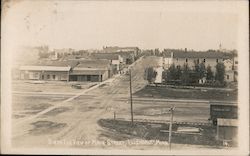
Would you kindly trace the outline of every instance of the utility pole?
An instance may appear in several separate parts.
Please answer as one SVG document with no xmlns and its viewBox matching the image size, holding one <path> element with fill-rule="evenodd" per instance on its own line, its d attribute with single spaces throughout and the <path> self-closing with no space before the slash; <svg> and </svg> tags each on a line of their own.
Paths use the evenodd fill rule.
<svg viewBox="0 0 250 156">
<path fill-rule="evenodd" d="M 169 132 L 169 148 L 171 151 L 171 144 L 172 130 L 173 116 L 173 114 L 175 107 L 171 106 L 170 110 L 169 110 L 171 114 L 170 119 Z"/>
<path fill-rule="evenodd" d="M 131 69 L 129 69 L 129 74 L 130 72 L 129 76 L 130 74 L 130 95 L 131 109 L 131 116 L 132 126 L 133 124 L 133 107 L 132 94 L 132 78 L 131 74 L 132 76 Z"/>
</svg>

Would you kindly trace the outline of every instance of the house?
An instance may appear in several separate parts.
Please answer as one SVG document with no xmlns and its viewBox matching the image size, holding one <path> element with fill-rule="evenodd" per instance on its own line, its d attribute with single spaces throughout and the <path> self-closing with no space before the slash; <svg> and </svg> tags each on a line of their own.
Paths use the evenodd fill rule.
<svg viewBox="0 0 250 156">
<path fill-rule="evenodd" d="M 70 73 L 69 80 L 72 81 L 84 81 L 97 82 L 101 82 L 108 79 L 109 77 L 109 70 L 104 68 L 89 68 L 81 67 L 81 63 L 80 65 L 74 68 Z"/>
<path fill-rule="evenodd" d="M 156 71 L 156 74 L 157 72 L 156 77 L 154 83 L 162 83 L 162 74 L 164 70 L 163 67 L 158 67 L 153 69 Z"/>
<path fill-rule="evenodd" d="M 225 80 L 226 82 L 230 82 L 237 81 L 237 66 L 233 65 L 235 64 L 234 60 L 230 59 L 227 59 L 222 62 L 224 62 L 225 70 Z"/>
<path fill-rule="evenodd" d="M 203 52 L 198 52 L 190 51 L 184 50 L 186 51 L 180 50 L 176 50 L 172 51 L 165 51 L 163 52 L 164 62 L 164 68 L 167 69 L 173 64 L 174 64 L 177 66 L 182 66 L 187 63 L 190 68 L 194 68 L 196 62 L 197 63 L 204 63 L 206 67 L 209 65 L 210 65 L 213 72 L 217 71 L 216 70 L 216 64 L 219 62 L 224 62 L 222 61 L 228 58 L 222 53 L 220 52 L 209 52 L 211 51 Z"/>
<path fill-rule="evenodd" d="M 225 68 L 226 71 L 233 70 L 233 60 L 229 59 L 226 59 L 223 61 Z"/>
<path fill-rule="evenodd" d="M 109 61 L 107 60 L 97 60 L 99 59 L 94 60 L 90 59 L 85 59 L 87 60 L 79 60 L 79 64 L 70 71 L 69 80 L 72 81 L 85 81 L 96 82 L 100 82 L 105 80 L 111 77 L 113 73 L 112 72 L 111 66 Z"/>
<path fill-rule="evenodd" d="M 234 57 L 233 60 L 233 70 L 237 71 L 238 69 L 238 57 Z"/>
<path fill-rule="evenodd" d="M 91 56 L 92 59 L 100 59 L 109 60 L 111 64 L 112 65 L 114 70 L 115 70 L 114 73 L 116 73 L 121 70 L 120 65 L 123 61 L 123 59 L 119 54 L 109 53 L 92 53 Z"/>
<path fill-rule="evenodd" d="M 227 82 L 232 82 L 237 80 L 235 80 L 236 78 L 235 79 L 236 74 L 235 76 L 235 71 L 231 70 L 226 70 L 225 72 L 225 76 L 224 80 Z"/>
</svg>

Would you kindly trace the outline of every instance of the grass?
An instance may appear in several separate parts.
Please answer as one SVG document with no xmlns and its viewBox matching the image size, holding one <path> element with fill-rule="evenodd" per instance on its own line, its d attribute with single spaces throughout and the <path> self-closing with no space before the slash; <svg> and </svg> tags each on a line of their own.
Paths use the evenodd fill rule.
<svg viewBox="0 0 250 156">
<path fill-rule="evenodd" d="M 168 132 L 163 132 L 160 130 L 168 130 L 169 126 L 169 124 L 162 123 L 158 123 L 140 122 L 134 122 L 133 126 L 130 121 L 117 120 L 109 119 L 102 119 L 98 121 L 98 124 L 105 129 L 100 136 L 101 137 L 107 137 L 113 140 L 118 141 L 123 141 L 128 140 L 132 138 L 138 138 L 146 140 L 151 140 L 168 141 Z M 203 126 L 183 125 L 173 124 L 173 131 L 176 131 L 179 126 L 195 127 L 198 128 L 202 129 L 201 134 L 202 135 L 194 134 L 186 134 L 172 133 L 172 143 L 181 144 L 203 145 L 207 145 L 216 147 L 220 148 L 219 147 L 223 144 L 215 139 L 216 131 L 216 127 L 214 126 L 202 125 Z"/>
<path fill-rule="evenodd" d="M 183 99 L 194 99 L 209 100 L 213 100 L 232 101 L 237 101 L 238 96 L 236 95 L 238 94 L 237 90 L 234 90 L 230 91 L 226 90 L 208 89 L 209 90 L 201 89 L 179 89 L 163 87 L 159 87 L 147 86 L 145 87 L 134 94 L 135 95 L 141 97 L 151 97 L 164 98 Z"/>
</svg>

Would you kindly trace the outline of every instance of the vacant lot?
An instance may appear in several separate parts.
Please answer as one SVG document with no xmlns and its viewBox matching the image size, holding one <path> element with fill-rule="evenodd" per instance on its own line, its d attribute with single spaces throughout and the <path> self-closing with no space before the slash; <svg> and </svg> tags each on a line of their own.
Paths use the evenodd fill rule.
<svg viewBox="0 0 250 156">
<path fill-rule="evenodd" d="M 130 121 L 115 120 L 107 119 L 102 119 L 97 123 L 105 129 L 100 136 L 100 137 L 109 138 L 116 141 L 124 141 L 132 138 L 136 138 L 148 140 L 153 140 L 168 141 L 168 132 L 164 132 L 161 130 L 168 130 L 169 126 L 168 124 L 162 123 L 137 122 L 136 123 L 135 121 L 133 126 Z M 187 125 L 173 124 L 173 132 L 176 132 L 178 127 L 193 127 L 198 128 L 202 131 L 199 133 L 188 134 L 180 133 L 172 133 L 172 143 L 180 144 L 199 145 L 207 145 L 215 147 L 220 148 L 222 144 L 222 142 L 218 141 L 217 142 L 215 138 L 216 132 L 216 128 L 215 126 L 203 125 L 199 125 L 195 126 L 191 125 Z"/>
<path fill-rule="evenodd" d="M 24 92 L 42 92 L 47 93 L 45 92 L 64 93 L 76 93 L 80 92 L 85 89 L 89 88 L 98 83 L 90 82 L 72 82 L 54 81 L 45 81 L 39 84 L 40 83 L 36 83 L 36 81 L 31 81 L 33 80 L 28 81 L 16 80 L 18 81 L 13 81 L 12 85 L 12 89 L 13 91 Z M 77 89 L 72 87 L 73 84 L 77 84 L 81 85 L 81 89 Z"/>
<path fill-rule="evenodd" d="M 61 101 L 65 100 L 68 96 L 52 96 L 30 95 L 13 95 L 12 110 L 14 120 L 15 119 L 17 119 L 25 117 L 36 114 L 56 104 Z"/>
<path fill-rule="evenodd" d="M 151 97 L 164 98 L 183 99 L 191 99 L 196 100 L 194 99 L 207 100 L 213 100 L 232 101 L 237 101 L 237 94 L 238 94 L 237 90 L 231 90 L 231 91 L 219 89 L 198 89 L 194 88 L 188 89 L 173 88 L 165 87 L 161 87 L 147 86 L 134 94 L 137 96 L 142 97 Z"/>
</svg>

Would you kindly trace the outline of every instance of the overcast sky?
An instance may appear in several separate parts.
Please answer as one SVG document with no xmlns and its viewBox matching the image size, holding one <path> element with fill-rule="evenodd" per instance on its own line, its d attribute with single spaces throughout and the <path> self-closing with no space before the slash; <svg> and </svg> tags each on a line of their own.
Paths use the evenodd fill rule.
<svg viewBox="0 0 250 156">
<path fill-rule="evenodd" d="M 192 1 L 187 2 L 181 1 L 176 2 L 172 1 L 138 1 L 134 2 L 130 1 L 97 1 L 93 2 L 87 1 L 47 1 L 23 1 L 14 3 L 10 3 L 9 7 L 3 15 L 3 20 L 7 26 L 4 30 L 10 42 L 17 45 L 28 45 L 32 46 L 43 45 L 49 45 L 50 48 L 63 48 L 86 49 L 92 48 L 99 49 L 103 46 L 137 46 L 142 49 L 151 48 L 185 48 L 197 50 L 218 49 L 221 42 L 223 48 L 232 49 L 237 49 L 239 22 L 239 15 L 242 10 L 246 9 L 245 1 L 238 1 L 224 2 L 214 1 L 210 2 Z"/>
</svg>

